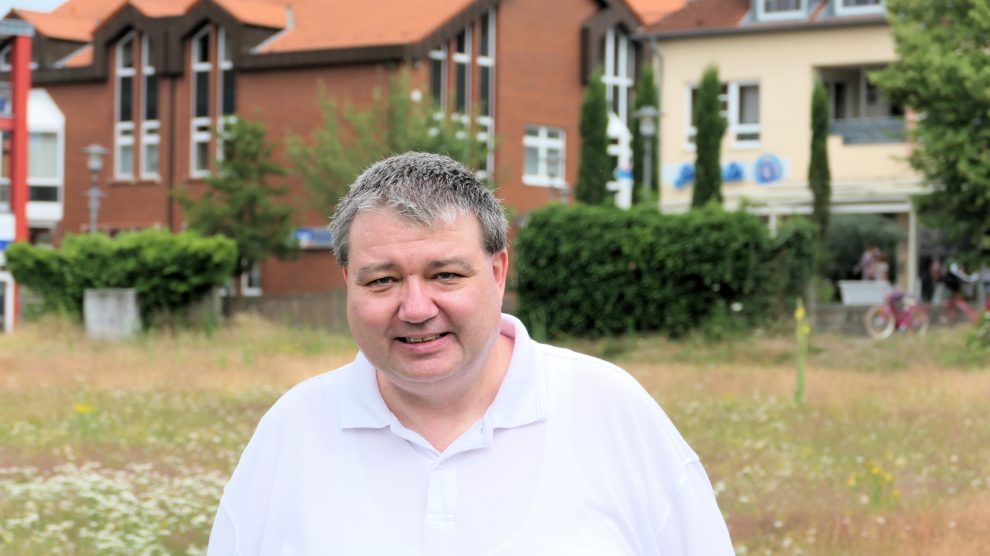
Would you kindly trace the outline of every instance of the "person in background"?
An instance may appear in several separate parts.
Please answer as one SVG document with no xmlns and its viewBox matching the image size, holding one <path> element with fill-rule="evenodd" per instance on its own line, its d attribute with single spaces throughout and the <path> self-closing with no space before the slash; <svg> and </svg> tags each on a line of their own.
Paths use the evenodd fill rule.
<svg viewBox="0 0 990 556">
<path fill-rule="evenodd" d="M 877 256 L 880 250 L 875 242 L 870 242 L 862 254 L 858 263 L 856 269 L 860 274 L 862 280 L 875 280 L 875 265 Z"/>
</svg>

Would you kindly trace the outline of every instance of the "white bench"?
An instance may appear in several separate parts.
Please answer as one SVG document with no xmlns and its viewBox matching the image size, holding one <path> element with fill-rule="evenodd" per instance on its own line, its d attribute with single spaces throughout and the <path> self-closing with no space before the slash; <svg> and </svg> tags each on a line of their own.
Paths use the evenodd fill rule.
<svg viewBox="0 0 990 556">
<path fill-rule="evenodd" d="M 892 287 L 890 283 L 883 281 L 853 280 L 839 280 L 839 286 L 843 305 L 852 306 L 874 305 L 882 303 L 887 295 L 892 291 Z"/>
</svg>

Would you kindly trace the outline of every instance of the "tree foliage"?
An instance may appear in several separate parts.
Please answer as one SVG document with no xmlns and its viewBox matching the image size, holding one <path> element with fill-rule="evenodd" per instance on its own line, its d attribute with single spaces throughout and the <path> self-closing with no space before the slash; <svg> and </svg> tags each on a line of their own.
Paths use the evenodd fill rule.
<svg viewBox="0 0 990 556">
<path fill-rule="evenodd" d="M 457 121 L 445 116 L 428 102 L 414 100 L 410 90 L 408 70 L 403 69 L 389 74 L 387 88 L 374 88 L 368 105 L 356 106 L 348 99 L 338 100 L 321 93 L 320 104 L 323 118 L 322 125 L 307 138 L 289 137 L 288 152 L 308 189 L 316 194 L 324 207 L 331 209 L 361 172 L 374 162 L 392 155 L 409 151 L 427 152 L 447 155 L 474 170 L 483 169 L 489 152 L 488 144 L 477 139 L 476 129 L 466 128 L 462 122 L 474 118 L 463 118 Z"/>
<path fill-rule="evenodd" d="M 757 216 L 741 211 L 729 212 L 715 205 L 677 215 L 663 214 L 646 205 L 622 212 L 604 207 L 552 205 L 530 213 L 526 225 L 518 230 L 516 242 L 517 315 L 547 336 L 595 336 L 621 334 L 633 331 L 660 331 L 677 337 L 714 319 L 727 318 L 750 326 L 779 315 L 805 288 L 810 277 L 816 239 L 813 226 L 804 218 L 790 219 L 773 238 Z"/>
<path fill-rule="evenodd" d="M 608 120 L 608 108 L 601 69 L 596 69 L 585 88 L 582 104 L 580 120 L 580 129 L 581 143 L 578 179 L 575 189 L 575 200 L 588 204 L 602 204 L 608 194 L 606 186 L 612 175 L 612 161 L 607 152 L 608 142 L 607 132 Z"/>
<path fill-rule="evenodd" d="M 698 89 L 694 110 L 696 117 L 696 153 L 694 186 L 692 200 L 692 207 L 702 207 L 711 200 L 722 203 L 722 180 L 720 160 L 722 138 L 727 127 L 727 122 L 721 114 L 721 87 L 717 67 L 709 66 L 705 71 Z"/>
<path fill-rule="evenodd" d="M 831 179 L 827 148 L 827 141 L 829 122 L 828 96 L 824 87 L 820 82 L 815 85 L 812 96 L 811 109 L 811 153 L 808 174 L 809 186 L 813 195 L 812 219 L 817 226 L 820 243 L 824 246 L 827 242 L 831 200 Z"/>
<path fill-rule="evenodd" d="M 660 194 L 659 185 L 659 151 L 658 146 L 660 125 L 658 112 L 655 123 L 658 131 L 651 142 L 651 177 L 649 185 L 644 183 L 643 166 L 645 143 L 640 132 L 638 118 L 633 123 L 633 203 L 641 202 L 645 199 L 658 199 Z M 645 106 L 659 107 L 659 96 L 651 63 L 644 63 L 642 67 L 637 85 L 634 103 L 637 110 Z M 651 195 L 644 195 L 644 189 L 649 191 Z"/>
<path fill-rule="evenodd" d="M 882 87 L 895 103 L 903 104 L 918 113 L 918 121 L 912 131 L 915 146 L 910 158 L 911 163 L 934 189 L 932 193 L 919 199 L 919 212 L 931 223 L 947 231 L 950 237 L 964 244 L 979 246 L 977 256 L 984 261 L 990 260 L 990 57 L 990 4 L 983 0 L 888 0 L 888 10 L 898 58 L 885 69 L 872 74 L 871 78 Z"/>
<path fill-rule="evenodd" d="M 272 147 L 267 143 L 265 128 L 261 123 L 239 118 L 226 121 L 221 134 L 223 156 L 217 162 L 217 173 L 204 179 L 206 189 L 201 196 L 194 196 L 187 188 L 177 195 L 189 224 L 189 229 L 206 236 L 221 235 L 230 238 L 236 243 L 238 256 L 234 274 L 239 275 L 270 255 L 283 258 L 293 253 L 291 216 L 293 209 L 284 202 L 285 187 L 269 183 L 269 177 L 284 175 L 286 170 L 275 163 L 272 157 Z"/>
<path fill-rule="evenodd" d="M 220 236 L 203 237 L 193 232 L 174 234 L 164 230 L 146 229 L 141 231 L 124 233 L 112 238 L 102 234 L 68 235 L 57 250 L 23 243 L 14 243 L 6 252 L 8 265 L 16 280 L 41 295 L 45 309 L 81 317 L 85 290 L 89 288 L 133 288 L 137 291 L 145 324 L 149 316 L 165 311 L 179 310 L 202 298 L 213 288 L 220 286 L 228 280 L 236 261 L 237 249 L 234 241 Z"/>
</svg>

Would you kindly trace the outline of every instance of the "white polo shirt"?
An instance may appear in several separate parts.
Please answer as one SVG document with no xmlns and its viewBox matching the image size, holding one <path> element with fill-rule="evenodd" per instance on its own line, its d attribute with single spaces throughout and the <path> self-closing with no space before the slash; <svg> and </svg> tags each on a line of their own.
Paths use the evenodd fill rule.
<svg viewBox="0 0 990 556">
<path fill-rule="evenodd" d="M 374 368 L 361 353 L 351 364 L 303 382 L 286 393 L 262 419 L 223 494 L 209 544 L 209 555 L 449 555 L 453 556 L 496 555 L 725 555 L 734 551 L 708 479 L 698 459 L 651 396 L 627 372 L 602 360 L 531 341 L 521 321 L 503 314 L 502 333 L 516 339 L 510 365 L 497 395 L 485 416 L 440 454 L 422 436 L 402 426 L 385 404 L 378 389 Z"/>
</svg>

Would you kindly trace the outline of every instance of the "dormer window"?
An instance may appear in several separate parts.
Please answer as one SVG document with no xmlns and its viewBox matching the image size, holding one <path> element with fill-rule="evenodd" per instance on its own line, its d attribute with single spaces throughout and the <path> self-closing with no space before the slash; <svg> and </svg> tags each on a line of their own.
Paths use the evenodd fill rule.
<svg viewBox="0 0 990 556">
<path fill-rule="evenodd" d="M 757 14 L 758 21 L 768 21 L 800 18 L 805 16 L 807 11 L 807 0 L 756 0 Z"/>
<path fill-rule="evenodd" d="M 849 15 L 857 15 L 880 14 L 884 13 L 885 8 L 885 4 L 884 0 L 836 0 L 835 10 L 836 15 L 844 16 Z"/>
</svg>

